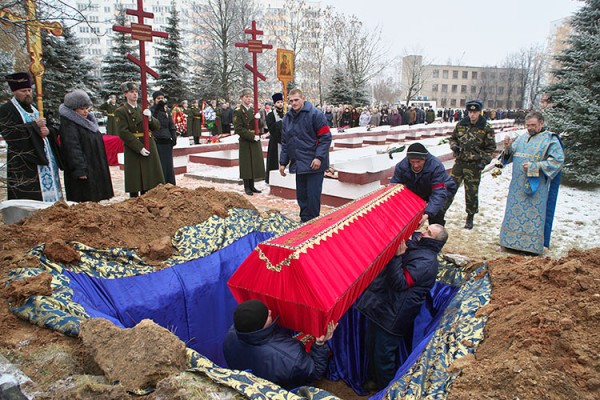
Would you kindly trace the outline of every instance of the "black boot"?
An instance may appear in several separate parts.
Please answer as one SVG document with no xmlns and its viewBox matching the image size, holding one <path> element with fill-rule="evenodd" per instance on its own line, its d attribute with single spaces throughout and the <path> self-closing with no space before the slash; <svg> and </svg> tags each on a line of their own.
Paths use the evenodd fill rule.
<svg viewBox="0 0 600 400">
<path fill-rule="evenodd" d="M 261 193 L 261 191 L 255 188 L 254 183 L 254 179 L 250 179 L 249 182 L 250 180 L 250 188 L 253 193 Z"/>
<path fill-rule="evenodd" d="M 466 222 L 464 228 L 467 229 L 473 229 L 474 224 L 473 219 L 474 221 L 474 214 L 468 214 L 467 217 Z"/>
<path fill-rule="evenodd" d="M 252 196 L 253 194 L 253 192 L 251 188 L 250 181 L 249 179 L 243 179 L 245 192 L 248 195 Z"/>
</svg>

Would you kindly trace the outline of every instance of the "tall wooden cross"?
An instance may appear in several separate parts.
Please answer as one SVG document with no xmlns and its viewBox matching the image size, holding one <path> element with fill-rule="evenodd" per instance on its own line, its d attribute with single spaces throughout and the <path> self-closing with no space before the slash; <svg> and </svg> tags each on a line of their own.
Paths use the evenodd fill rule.
<svg viewBox="0 0 600 400">
<path fill-rule="evenodd" d="M 42 88 L 42 77 L 44 73 L 44 67 L 41 62 L 42 54 L 41 30 L 44 29 L 56 36 L 62 35 L 63 29 L 59 22 L 45 22 L 37 20 L 36 9 L 36 4 L 34 0 L 25 0 L 26 10 L 26 16 L 20 16 L 11 12 L 6 9 L 0 9 L 0 18 L 5 17 L 14 24 L 24 22 L 26 30 L 27 46 L 31 61 L 30 66 L 30 71 L 35 82 L 37 107 L 41 117 L 43 117 Z"/>
<path fill-rule="evenodd" d="M 254 106 L 255 112 L 258 112 L 258 77 L 264 81 L 267 78 L 258 71 L 257 60 L 257 54 L 262 53 L 263 49 L 272 49 L 272 45 L 268 44 L 263 44 L 262 41 L 257 39 L 258 34 L 262 36 L 265 32 L 257 30 L 255 20 L 252 20 L 252 29 L 245 29 L 244 32 L 253 36 L 247 42 L 235 43 L 235 47 L 247 47 L 249 52 L 252 53 L 253 59 L 253 65 L 245 64 L 245 66 L 253 75 Z M 255 135 L 259 135 L 259 121 L 255 118 Z"/>
<path fill-rule="evenodd" d="M 154 36 L 158 37 L 167 38 L 169 33 L 152 30 L 152 26 L 143 23 L 145 18 L 153 19 L 155 14 L 143 11 L 143 0 L 137 0 L 137 10 L 127 9 L 126 14 L 138 17 L 138 23 L 132 23 L 130 27 L 114 25 L 112 30 L 123 33 L 130 33 L 133 40 L 139 40 L 139 46 L 140 60 L 130 54 L 127 55 L 128 59 L 140 67 L 141 76 L 140 87 L 141 85 L 142 107 L 143 111 L 148 108 L 147 91 L 147 85 L 146 72 L 158 79 L 158 73 L 146 64 L 145 53 L 145 42 L 152 42 Z M 147 116 L 143 116 L 144 146 L 149 151 L 149 125 Z"/>
</svg>

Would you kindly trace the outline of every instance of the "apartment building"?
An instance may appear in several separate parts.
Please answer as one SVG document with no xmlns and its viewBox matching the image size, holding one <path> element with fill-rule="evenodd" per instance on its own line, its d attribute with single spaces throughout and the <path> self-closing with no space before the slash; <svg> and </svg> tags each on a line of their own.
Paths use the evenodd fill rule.
<svg viewBox="0 0 600 400">
<path fill-rule="evenodd" d="M 464 108 L 468 100 L 475 99 L 483 100 L 485 109 L 512 109 L 521 107 L 523 99 L 522 79 L 524 70 L 514 68 L 484 67 L 467 66 L 422 64 L 422 56 L 413 55 L 403 57 L 402 86 L 406 87 L 412 80 L 421 79 L 420 89 L 415 97 L 437 102 L 437 108 Z"/>
</svg>

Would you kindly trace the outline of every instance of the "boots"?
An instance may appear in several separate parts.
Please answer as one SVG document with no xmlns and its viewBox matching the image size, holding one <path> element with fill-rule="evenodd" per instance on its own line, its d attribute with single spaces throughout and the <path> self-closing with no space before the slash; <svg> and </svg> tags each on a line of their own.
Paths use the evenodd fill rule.
<svg viewBox="0 0 600 400">
<path fill-rule="evenodd" d="M 468 214 L 467 217 L 466 222 L 464 228 L 469 230 L 473 229 L 474 224 L 473 220 L 474 218 L 474 214 Z"/>
<path fill-rule="evenodd" d="M 246 194 L 252 196 L 253 194 L 253 193 L 250 181 L 252 180 L 248 179 L 243 179 L 244 185 L 244 189 Z"/>
<path fill-rule="evenodd" d="M 255 188 L 254 183 L 254 179 L 250 179 L 249 181 L 250 188 L 253 193 L 261 193 L 261 191 Z"/>
</svg>

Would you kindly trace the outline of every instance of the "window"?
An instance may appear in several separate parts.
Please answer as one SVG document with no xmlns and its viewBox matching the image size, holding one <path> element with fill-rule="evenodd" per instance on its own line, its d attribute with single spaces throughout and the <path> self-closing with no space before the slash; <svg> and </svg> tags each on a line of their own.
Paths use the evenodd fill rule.
<svg viewBox="0 0 600 400">
<path fill-rule="evenodd" d="M 458 75 L 459 71 L 455 70 L 453 70 L 453 79 L 458 79 Z"/>
<path fill-rule="evenodd" d="M 468 71 L 462 71 L 462 79 L 468 79 Z"/>
<path fill-rule="evenodd" d="M 488 100 L 488 108 L 490 108 L 494 107 L 494 100 Z"/>
<path fill-rule="evenodd" d="M 434 71 L 433 69 L 432 77 L 435 78 L 439 78 L 439 71 L 440 70 L 436 69 Z"/>
<path fill-rule="evenodd" d="M 472 71 L 472 76 L 471 74 L 472 79 L 478 79 L 478 75 L 477 71 Z"/>
<path fill-rule="evenodd" d="M 501 96 L 504 94 L 504 87 L 501 86 L 497 88 L 497 93 L 500 97 Z"/>
<path fill-rule="evenodd" d="M 448 91 L 448 85 L 446 84 L 442 84 L 442 89 L 441 91 L 445 93 L 449 92 Z"/>
<path fill-rule="evenodd" d="M 502 108 L 503 106 L 503 101 L 499 100 L 497 100 L 496 103 L 496 107 L 498 108 Z"/>
<path fill-rule="evenodd" d="M 451 89 L 452 93 L 457 93 L 458 85 L 452 85 Z"/>
<path fill-rule="evenodd" d="M 432 92 L 438 92 L 438 84 L 432 84 Z"/>
<path fill-rule="evenodd" d="M 465 107 L 466 103 L 466 99 L 461 99 L 460 101 L 460 105 L 461 107 Z"/>
<path fill-rule="evenodd" d="M 461 85 L 461 93 L 467 93 L 467 85 Z"/>
<path fill-rule="evenodd" d="M 442 78 L 444 79 L 448 79 L 449 75 L 449 71 L 447 70 L 443 70 L 442 73 Z"/>
<path fill-rule="evenodd" d="M 471 93 L 473 94 L 477 92 L 477 88 L 476 85 L 472 85 L 471 88 Z"/>
<path fill-rule="evenodd" d="M 494 72 L 490 73 L 491 80 L 492 79 L 496 79 L 497 75 L 495 72 Z"/>
<path fill-rule="evenodd" d="M 104 12 L 106 13 L 110 13 L 111 11 L 111 10 L 110 6 L 105 6 L 104 8 Z"/>
<path fill-rule="evenodd" d="M 453 107 L 457 106 L 456 105 L 456 99 L 451 99 L 450 105 Z"/>
</svg>

